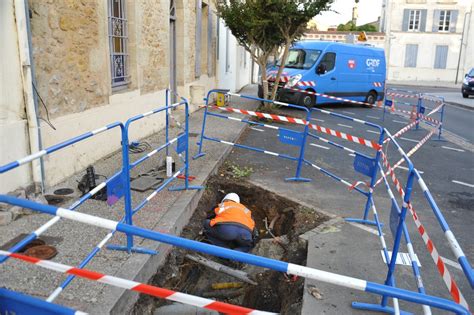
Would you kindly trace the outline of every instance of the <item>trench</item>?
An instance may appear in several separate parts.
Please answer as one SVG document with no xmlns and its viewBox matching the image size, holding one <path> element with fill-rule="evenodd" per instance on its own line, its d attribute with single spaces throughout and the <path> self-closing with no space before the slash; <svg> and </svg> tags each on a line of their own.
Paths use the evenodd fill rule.
<svg viewBox="0 0 474 315">
<path fill-rule="evenodd" d="M 297 314 L 301 312 L 304 279 L 295 277 L 278 272 L 181 249 L 174 247 L 163 266 L 156 273 L 150 282 L 154 285 L 178 291 L 260 310 L 285 314 Z M 241 202 L 251 210 L 259 233 L 258 240 L 250 253 L 293 263 L 306 265 L 307 244 L 298 236 L 326 221 L 327 217 L 314 210 L 254 185 L 240 178 L 232 178 L 222 167 L 216 176 L 210 177 L 202 197 L 191 219 L 181 234 L 182 237 L 201 241 L 205 238 L 202 234 L 202 221 L 210 214 L 226 193 L 235 192 L 240 196 Z M 197 311 L 157 298 L 141 295 L 134 307 L 132 314 L 182 314 L 218 314 L 215 312 Z M 203 265 L 186 258 L 186 254 L 199 255 L 204 258 L 246 273 L 257 285 L 252 285 L 223 273 L 215 271 Z M 222 287 L 217 289 L 213 285 Z"/>
</svg>

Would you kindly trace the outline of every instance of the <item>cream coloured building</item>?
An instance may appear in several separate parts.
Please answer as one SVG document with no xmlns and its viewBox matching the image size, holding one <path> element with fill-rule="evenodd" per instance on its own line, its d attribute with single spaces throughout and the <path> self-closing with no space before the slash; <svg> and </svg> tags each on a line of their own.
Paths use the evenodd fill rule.
<svg viewBox="0 0 474 315">
<path fill-rule="evenodd" d="M 388 62 L 388 79 L 392 81 L 437 81 L 449 83 L 460 82 L 469 68 L 474 67 L 474 20 L 472 13 L 474 4 L 473 0 L 384 0 L 382 11 L 382 31 L 386 33 L 385 45 Z"/>
<path fill-rule="evenodd" d="M 211 0 L 170 0 L 156 1 L 114 0 L 1 0 L 0 5 L 0 38 L 2 38 L 0 65 L 0 166 L 72 137 L 149 110 L 164 105 L 166 88 L 170 86 L 191 100 L 193 111 L 202 101 L 205 91 L 218 86 L 221 79 L 230 90 L 237 90 L 250 82 L 249 58 L 237 45 L 231 34 L 227 36 L 225 47 L 217 34 L 225 32 L 223 24 L 218 22 Z M 0 192 L 4 193 L 35 182 L 53 185 L 118 149 L 117 134 L 104 133 L 67 150 L 58 152 L 32 164 L 28 164 L 1 176 Z M 162 129 L 165 121 L 163 116 L 158 119 L 148 120 L 133 130 L 132 137 L 140 138 Z M 240 55 L 238 61 L 228 59 L 229 68 L 222 55 Z M 233 76 L 222 77 L 231 71 Z M 56 129 L 50 127 L 46 120 Z"/>
</svg>

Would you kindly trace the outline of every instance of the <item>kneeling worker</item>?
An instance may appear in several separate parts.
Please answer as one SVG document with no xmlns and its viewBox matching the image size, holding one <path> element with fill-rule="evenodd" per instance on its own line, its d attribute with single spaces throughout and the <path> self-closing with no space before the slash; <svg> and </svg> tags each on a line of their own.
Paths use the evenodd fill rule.
<svg viewBox="0 0 474 315">
<path fill-rule="evenodd" d="M 244 252 L 250 251 L 254 245 L 254 235 L 255 223 L 252 218 L 251 211 L 241 204 L 239 196 L 235 193 L 229 193 L 224 197 L 222 201 L 214 210 L 215 214 L 214 218 L 204 220 L 204 232 L 211 244 Z"/>
</svg>

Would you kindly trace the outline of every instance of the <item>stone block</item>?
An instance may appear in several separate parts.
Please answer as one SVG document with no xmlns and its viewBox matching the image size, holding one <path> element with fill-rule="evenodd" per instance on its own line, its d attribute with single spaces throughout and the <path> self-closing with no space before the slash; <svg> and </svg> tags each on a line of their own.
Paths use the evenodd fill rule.
<svg viewBox="0 0 474 315">
<path fill-rule="evenodd" d="M 1 212 L 0 213 L 0 226 L 3 226 L 9 224 L 13 219 L 12 213 L 11 212 L 7 212 L 3 211 Z"/>
</svg>

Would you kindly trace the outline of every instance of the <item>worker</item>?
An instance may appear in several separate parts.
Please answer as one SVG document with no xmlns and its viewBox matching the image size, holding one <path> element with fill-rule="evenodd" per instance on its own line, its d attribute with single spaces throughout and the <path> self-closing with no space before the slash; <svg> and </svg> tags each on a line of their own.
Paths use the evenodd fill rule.
<svg viewBox="0 0 474 315">
<path fill-rule="evenodd" d="M 222 201 L 214 210 L 214 214 L 204 221 L 204 233 L 210 243 L 218 246 L 232 249 L 243 252 L 249 252 L 254 246 L 254 238 L 256 238 L 255 230 L 255 223 L 252 217 L 250 210 L 240 203 L 240 197 L 235 193 L 229 193 L 224 197 Z"/>
</svg>

